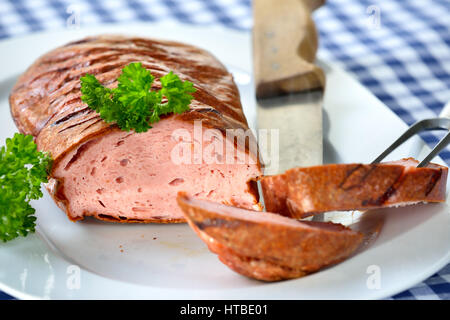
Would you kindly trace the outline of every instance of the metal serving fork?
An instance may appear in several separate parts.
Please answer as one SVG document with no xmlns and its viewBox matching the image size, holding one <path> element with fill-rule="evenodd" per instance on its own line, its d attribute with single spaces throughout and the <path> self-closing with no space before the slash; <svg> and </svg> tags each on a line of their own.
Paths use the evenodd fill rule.
<svg viewBox="0 0 450 320">
<path fill-rule="evenodd" d="M 408 129 L 390 146 L 375 159 L 372 163 L 374 164 L 380 162 L 395 149 L 417 133 L 427 130 L 445 130 L 449 131 L 438 143 L 428 155 L 418 165 L 418 167 L 424 167 L 441 151 L 450 143 L 450 102 L 444 106 L 444 107 L 438 118 L 425 119 L 417 122 Z M 382 225 L 383 221 L 373 220 L 376 221 L 368 224 L 370 225 L 363 228 L 362 230 L 360 226 L 352 224 L 354 229 L 359 230 L 365 234 L 365 237 L 370 237 L 375 238 Z M 315 221 L 328 221 L 330 216 L 326 217 L 326 213 L 313 215 L 312 220 Z"/>
<path fill-rule="evenodd" d="M 426 119 L 419 121 L 414 124 L 404 133 L 391 145 L 375 159 L 372 163 L 378 163 L 381 161 L 395 149 L 416 134 L 422 131 L 433 130 L 444 130 L 449 131 L 436 145 L 430 153 L 419 163 L 417 167 L 424 167 L 438 154 L 450 143 L 450 101 L 443 109 L 443 110 L 438 118 L 432 118 Z"/>
</svg>

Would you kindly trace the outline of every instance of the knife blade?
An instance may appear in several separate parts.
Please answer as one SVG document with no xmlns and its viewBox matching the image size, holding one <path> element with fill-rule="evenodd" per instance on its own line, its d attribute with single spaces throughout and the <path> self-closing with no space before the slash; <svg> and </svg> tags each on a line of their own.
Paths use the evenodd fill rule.
<svg viewBox="0 0 450 320">
<path fill-rule="evenodd" d="M 314 64 L 315 55 L 317 48 L 317 34 L 314 23 L 311 17 L 311 11 L 320 5 L 324 1 L 304 0 L 254 0 L 253 5 L 253 52 L 255 87 L 257 107 L 257 126 L 259 130 L 264 129 L 268 132 L 275 130 L 278 134 L 272 136 L 268 134 L 267 141 L 260 145 L 264 174 L 269 175 L 281 173 L 293 167 L 318 165 L 322 164 L 323 158 L 322 114 L 324 76 L 323 71 Z M 269 153 L 279 151 L 278 156 Z"/>
</svg>

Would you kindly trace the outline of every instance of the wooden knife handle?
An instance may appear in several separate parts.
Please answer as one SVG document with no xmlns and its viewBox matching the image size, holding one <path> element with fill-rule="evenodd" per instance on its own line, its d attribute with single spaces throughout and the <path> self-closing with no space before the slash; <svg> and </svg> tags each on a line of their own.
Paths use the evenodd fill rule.
<svg viewBox="0 0 450 320">
<path fill-rule="evenodd" d="M 253 30 L 253 49 L 255 82 L 257 97 L 266 97 L 291 92 L 296 92 L 322 88 L 326 80 L 323 71 L 314 64 L 318 44 L 318 34 L 311 16 L 312 11 L 323 4 L 325 0 L 253 0 L 254 25 Z"/>
</svg>

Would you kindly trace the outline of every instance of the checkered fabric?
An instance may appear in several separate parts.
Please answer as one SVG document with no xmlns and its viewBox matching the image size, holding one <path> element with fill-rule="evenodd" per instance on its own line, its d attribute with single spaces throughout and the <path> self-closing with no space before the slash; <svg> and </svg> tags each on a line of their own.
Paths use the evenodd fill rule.
<svg viewBox="0 0 450 320">
<path fill-rule="evenodd" d="M 420 119 L 436 116 L 450 99 L 450 0 L 328 0 L 326 6 L 318 10 L 314 15 L 320 34 L 320 56 L 341 66 L 352 74 L 409 125 Z M 81 27 L 103 23 L 170 20 L 199 25 L 219 24 L 245 32 L 250 30 L 252 23 L 250 0 L 88 0 L 81 1 L 69 0 L 0 0 L 0 39 L 38 31 L 65 28 L 72 13 L 79 10 Z M 450 264 L 425 281 L 404 292 L 389 299 L 450 299 Z M 434 145 L 442 135 L 434 132 L 421 135 L 428 144 Z M 450 148 L 440 155 L 450 165 Z M 0 292 L 0 299 L 10 297 Z"/>
</svg>

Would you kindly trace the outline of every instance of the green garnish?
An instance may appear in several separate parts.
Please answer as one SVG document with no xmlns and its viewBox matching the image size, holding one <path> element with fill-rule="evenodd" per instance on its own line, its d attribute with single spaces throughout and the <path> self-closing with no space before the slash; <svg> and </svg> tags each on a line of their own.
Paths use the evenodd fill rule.
<svg viewBox="0 0 450 320">
<path fill-rule="evenodd" d="M 182 82 L 178 76 L 171 72 L 160 78 L 162 88 L 158 91 L 151 91 L 151 86 L 155 77 L 151 75 L 150 71 L 144 68 L 141 63 L 132 63 L 122 69 L 122 73 L 118 79 L 118 87 L 113 89 L 107 88 L 102 85 L 95 76 L 91 74 L 87 74 L 80 79 L 81 83 L 82 101 L 86 103 L 92 109 L 99 113 L 101 118 L 108 123 L 115 122 L 123 131 L 129 131 L 132 129 L 136 132 L 145 132 L 151 128 L 151 124 L 160 121 L 160 116 L 170 113 L 182 113 L 189 110 L 189 105 L 193 97 L 190 93 L 197 91 L 191 82 L 187 81 Z M 161 103 L 164 96 L 168 102 Z"/>
<path fill-rule="evenodd" d="M 39 152 L 32 136 L 16 133 L 12 139 L 8 138 L 5 145 L 0 150 L 0 239 L 4 242 L 11 240 L 19 236 L 25 236 L 29 233 L 35 231 L 35 211 L 31 206 L 29 202 L 32 200 L 37 200 L 43 196 L 41 189 L 41 183 L 48 183 L 47 177 L 52 163 L 51 157 L 47 153 Z"/>
</svg>

